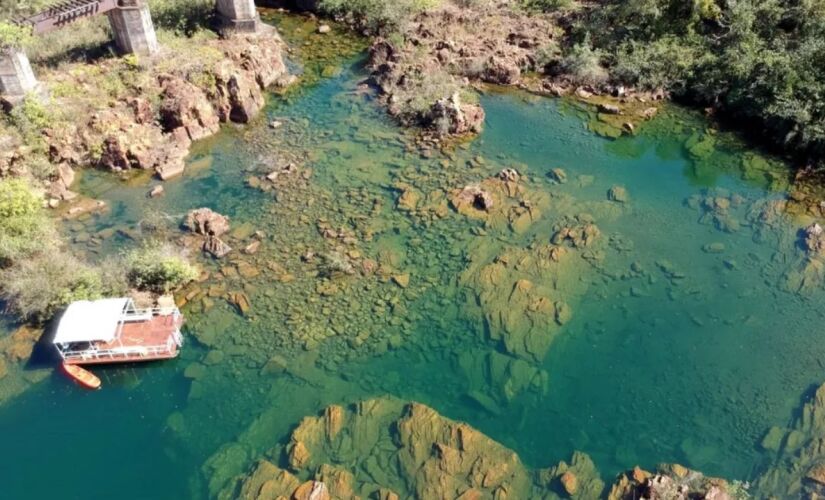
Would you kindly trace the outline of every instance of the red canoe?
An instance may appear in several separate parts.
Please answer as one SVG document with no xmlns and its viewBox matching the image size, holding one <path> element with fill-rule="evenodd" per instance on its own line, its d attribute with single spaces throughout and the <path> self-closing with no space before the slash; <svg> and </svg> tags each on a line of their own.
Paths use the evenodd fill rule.
<svg viewBox="0 0 825 500">
<path fill-rule="evenodd" d="M 72 365 L 64 363 L 61 366 L 63 372 L 80 385 L 86 388 L 95 390 L 101 388 L 101 382 L 99 378 L 87 370 L 77 365 Z"/>
</svg>

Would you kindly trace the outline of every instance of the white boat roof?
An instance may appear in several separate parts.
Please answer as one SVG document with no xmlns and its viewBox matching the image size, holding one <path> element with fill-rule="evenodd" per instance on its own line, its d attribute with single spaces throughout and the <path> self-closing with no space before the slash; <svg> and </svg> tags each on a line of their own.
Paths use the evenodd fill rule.
<svg viewBox="0 0 825 500">
<path fill-rule="evenodd" d="M 127 298 L 110 298 L 92 301 L 78 301 L 69 305 L 60 319 L 53 342 L 55 344 L 62 344 L 74 342 L 88 342 L 99 341 L 108 342 L 114 340 L 123 314 L 131 299 Z"/>
</svg>

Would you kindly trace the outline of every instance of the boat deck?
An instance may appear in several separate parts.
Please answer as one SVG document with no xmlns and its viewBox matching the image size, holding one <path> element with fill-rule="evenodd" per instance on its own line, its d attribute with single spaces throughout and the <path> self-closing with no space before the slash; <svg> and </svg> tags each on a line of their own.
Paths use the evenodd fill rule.
<svg viewBox="0 0 825 500">
<path fill-rule="evenodd" d="M 108 343 L 97 343 L 97 352 L 112 350 L 124 351 L 114 355 L 102 354 L 96 357 L 92 356 L 80 359 L 66 359 L 66 364 L 95 364 L 121 362 L 146 361 L 174 358 L 178 355 L 178 344 L 172 340 L 169 350 L 165 349 L 174 333 L 182 324 L 182 316 L 164 315 L 157 315 L 145 321 L 127 322 L 123 324 L 120 334 L 119 339 Z M 164 349 L 158 350 L 158 345 Z"/>
</svg>

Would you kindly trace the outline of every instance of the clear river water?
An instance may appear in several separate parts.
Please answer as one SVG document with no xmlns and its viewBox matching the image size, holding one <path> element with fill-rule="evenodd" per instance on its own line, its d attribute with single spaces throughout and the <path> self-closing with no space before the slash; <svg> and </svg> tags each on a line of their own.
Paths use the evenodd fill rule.
<svg viewBox="0 0 825 500">
<path fill-rule="evenodd" d="M 146 199 L 151 180 L 141 177 L 125 182 L 110 173 L 88 172 L 79 183 L 82 194 L 105 200 L 111 208 L 103 214 L 66 224 L 66 233 L 92 261 L 136 244 L 141 235 L 153 231 L 179 237 L 178 224 L 188 209 L 206 206 L 229 216 L 238 242 L 261 230 L 264 244 L 254 258 L 238 252 L 223 262 L 194 256 L 211 278 L 185 290 L 186 342 L 181 358 L 167 362 L 94 369 L 105 385 L 101 392 L 83 392 L 55 372 L 0 406 L 4 453 L 0 454 L 2 498 L 155 499 L 204 498 L 286 436 L 301 418 L 334 403 L 348 404 L 381 394 L 423 402 L 449 418 L 463 420 L 515 451 L 531 467 L 548 467 L 579 449 L 591 455 L 606 481 L 625 468 L 675 462 L 730 479 L 752 479 L 764 463 L 759 443 L 768 427 L 788 423 L 804 392 L 825 378 L 825 343 L 821 342 L 823 287 L 798 291 L 791 276 L 802 257 L 797 233 L 806 221 L 759 215 L 765 206 L 786 196 L 785 172 L 687 111 L 669 108 L 635 135 L 607 140 L 587 130 L 593 115 L 569 102 L 491 89 L 479 97 L 487 115 L 484 132 L 474 141 L 422 154 L 358 85 L 366 75 L 358 58 L 342 59 L 321 78 L 283 96 L 273 96 L 262 118 L 245 127 L 227 126 L 219 135 L 196 145 L 184 176 L 165 183 L 165 197 Z M 549 242 L 560 222 L 584 214 L 600 228 L 599 240 L 587 254 L 574 249 L 569 270 L 532 279 L 564 299 L 573 315 L 554 330 L 552 345 L 536 357 L 507 351 L 485 311 L 497 298 L 477 300 L 472 264 L 513 247 L 527 252 Z M 494 176 L 504 167 L 517 168 L 542 206 L 542 216 L 523 231 L 443 210 L 445 192 Z M 410 282 L 357 275 L 325 280 L 306 252 L 331 252 L 338 244 L 353 262 L 369 257 Z M 255 179 L 285 162 L 297 163 L 300 171 L 283 185 L 263 191 Z M 244 292 L 252 306 L 245 315 L 222 297 L 230 291 Z M 399 209 L 399 198 L 406 189 L 421 195 L 417 210 Z M 225 476 L 208 463 L 218 450 L 229 450 Z M 609 201 L 606 193 L 615 186 L 626 188 L 626 202 Z M 323 233 L 328 226 L 355 239 L 351 241 Z M 567 182 L 554 182 L 551 169 L 563 168 Z M 267 126 L 274 118 L 285 124 L 276 130 Z"/>
</svg>

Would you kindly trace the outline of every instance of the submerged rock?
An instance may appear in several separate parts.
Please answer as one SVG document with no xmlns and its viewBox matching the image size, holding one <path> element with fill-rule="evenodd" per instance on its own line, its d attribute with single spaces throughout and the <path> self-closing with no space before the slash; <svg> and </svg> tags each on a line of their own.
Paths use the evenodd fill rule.
<svg viewBox="0 0 825 500">
<path fill-rule="evenodd" d="M 451 203 L 456 210 L 461 213 L 476 211 L 489 211 L 495 204 L 494 200 L 491 194 L 483 189 L 478 185 L 469 185 L 455 192 L 451 199 Z"/>
<path fill-rule="evenodd" d="M 629 195 L 625 187 L 619 186 L 612 186 L 608 191 L 607 196 L 609 200 L 614 202 L 625 203 L 629 202 Z"/>
<path fill-rule="evenodd" d="M 512 168 L 506 168 L 499 172 L 498 177 L 500 180 L 508 182 L 518 182 L 520 179 L 520 175 L 518 171 Z"/>
<path fill-rule="evenodd" d="M 794 423 L 787 429 L 772 427 L 763 440 L 763 447 L 768 450 L 776 450 L 769 466 L 755 482 L 754 486 L 759 495 L 765 498 L 819 498 L 825 495 L 825 451 L 822 444 L 825 440 L 825 384 L 823 384 L 803 406 Z"/>
<path fill-rule="evenodd" d="M 447 419 L 428 407 L 415 402 L 407 403 L 388 398 L 363 401 L 349 408 L 334 405 L 326 408 L 321 416 L 304 418 L 293 432 L 285 451 L 291 471 L 287 471 L 266 460 L 259 461 L 246 476 L 224 490 L 218 498 L 270 499 L 275 498 L 365 498 L 387 499 L 412 498 L 432 499 L 531 498 L 541 497 L 552 488 L 548 483 L 566 472 L 568 486 L 573 473 L 577 474 L 576 494 L 598 491 L 601 483 L 588 457 L 577 453 L 570 465 L 534 474 L 523 465 L 516 454 L 466 424 Z M 303 481 L 297 478 L 309 476 L 309 480 Z"/>
<path fill-rule="evenodd" d="M 548 173 L 548 177 L 554 182 L 558 184 L 563 184 L 567 182 L 567 174 L 563 169 L 559 168 L 554 168 Z"/>
<path fill-rule="evenodd" d="M 231 247 L 216 236 L 212 235 L 208 235 L 204 241 L 203 246 L 203 250 L 210 254 L 216 258 L 222 258 L 232 251 Z"/>
</svg>

